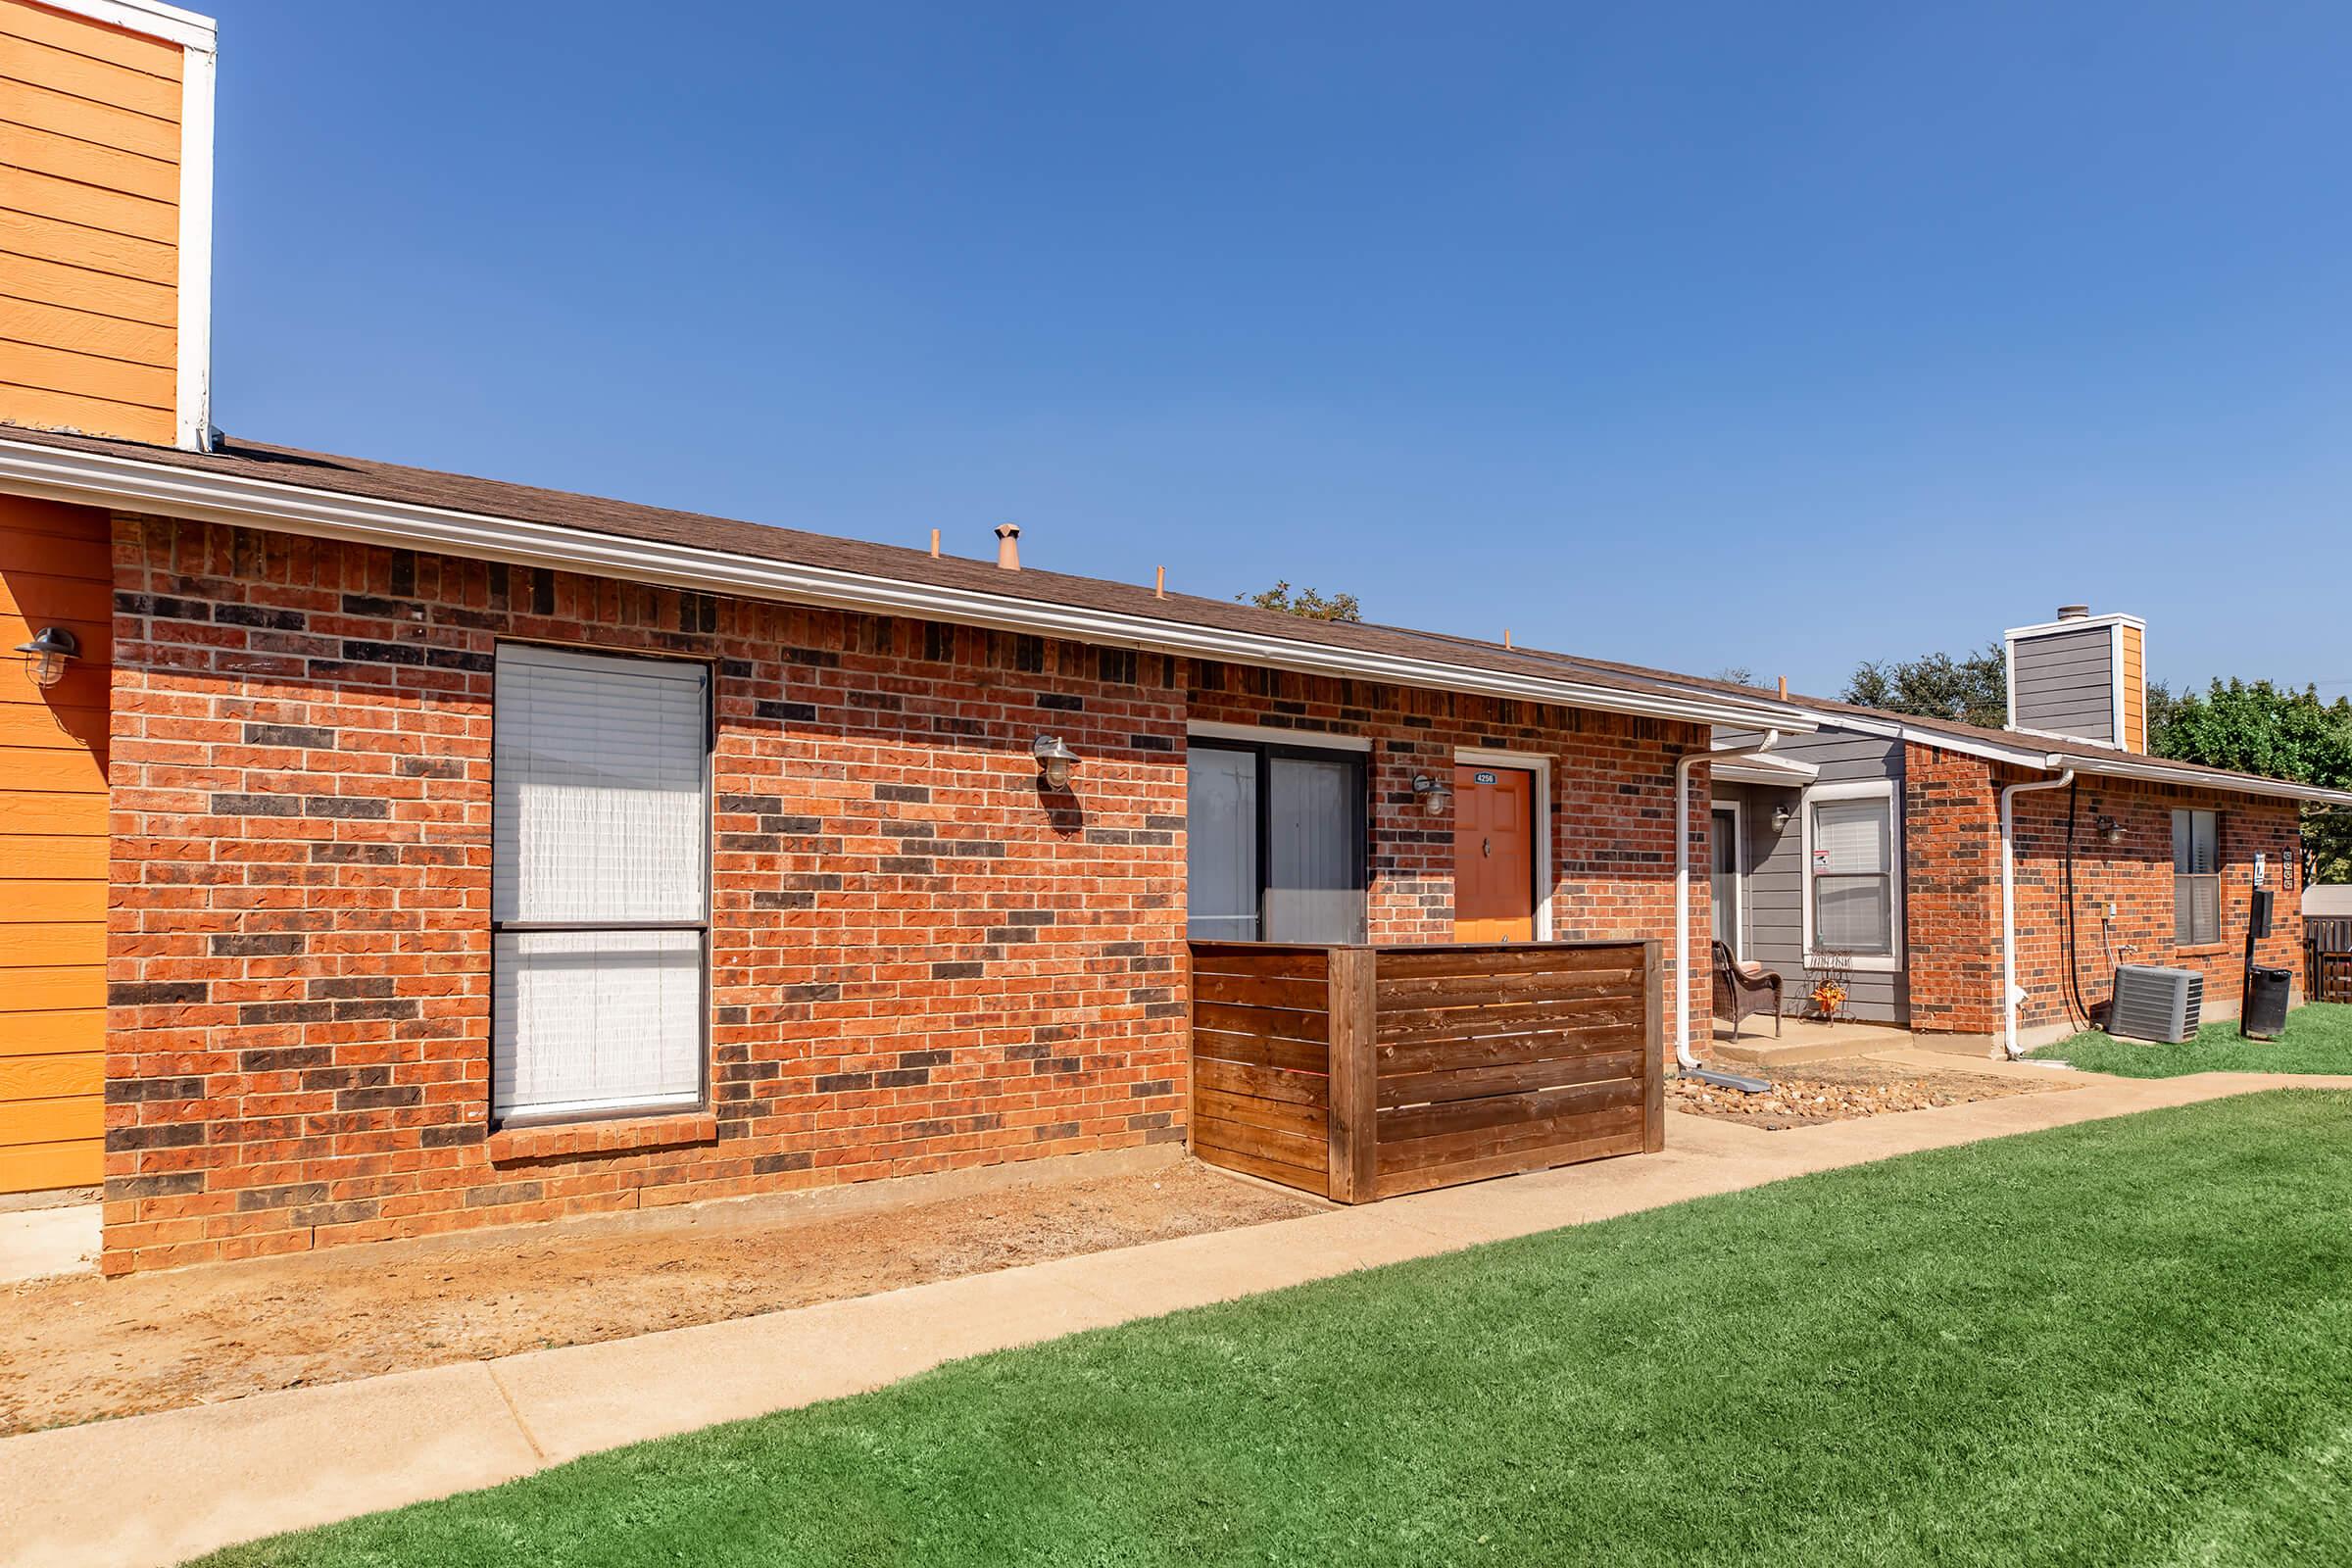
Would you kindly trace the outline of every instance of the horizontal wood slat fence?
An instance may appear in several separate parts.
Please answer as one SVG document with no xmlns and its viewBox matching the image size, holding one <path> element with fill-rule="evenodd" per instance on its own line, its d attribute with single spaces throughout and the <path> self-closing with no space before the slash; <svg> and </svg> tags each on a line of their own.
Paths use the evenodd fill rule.
<svg viewBox="0 0 2352 1568">
<path fill-rule="evenodd" d="M 1348 1203 L 1522 1171 L 1663 1148 L 1662 978 L 1656 942 L 1346 947 L 1212 942 L 1192 943 L 1192 1150 L 1202 1160 Z"/>
<path fill-rule="evenodd" d="M 2305 956 L 2305 996 L 2307 1001 L 2352 1003 L 2352 916 L 2306 917 L 2304 921 Z"/>
</svg>

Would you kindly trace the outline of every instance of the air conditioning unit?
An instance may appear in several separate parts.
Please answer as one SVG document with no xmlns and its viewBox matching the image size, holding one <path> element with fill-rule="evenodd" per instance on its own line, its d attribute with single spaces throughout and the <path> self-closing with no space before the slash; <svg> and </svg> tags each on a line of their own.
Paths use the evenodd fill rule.
<svg viewBox="0 0 2352 1568">
<path fill-rule="evenodd" d="M 2113 996 L 2107 1027 L 2111 1036 L 2180 1044 L 2192 1038 L 2199 1027 L 2204 980 L 2199 973 L 2187 969 L 2147 965 L 2119 965 L 2115 972 Z"/>
</svg>

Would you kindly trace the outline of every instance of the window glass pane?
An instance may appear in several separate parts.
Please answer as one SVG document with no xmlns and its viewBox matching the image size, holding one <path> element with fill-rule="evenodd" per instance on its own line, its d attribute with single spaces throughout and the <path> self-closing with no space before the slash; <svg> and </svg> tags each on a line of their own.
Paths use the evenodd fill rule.
<svg viewBox="0 0 2352 1568">
<path fill-rule="evenodd" d="M 1362 886 L 1364 785 L 1361 763 L 1354 758 L 1305 759 L 1277 756 L 1269 760 L 1269 871 L 1266 902 L 1268 940 L 1341 944 L 1364 941 L 1367 904 Z"/>
<path fill-rule="evenodd" d="M 493 1104 L 497 1113 L 547 1113 L 673 1102 L 690 1103 L 699 1099 L 704 985 L 703 935 L 694 931 L 500 933 L 495 939 L 494 1030 L 511 1048 L 494 1054 Z"/>
<path fill-rule="evenodd" d="M 2176 940 L 2180 945 L 2207 945 L 2220 942 L 2220 877 L 2212 874 L 2196 875 L 2183 874 L 2177 877 L 2175 887 Z"/>
<path fill-rule="evenodd" d="M 1890 879 L 1885 876 L 1852 877 L 1823 876 L 1814 878 L 1815 907 L 1814 935 L 1816 951 L 1871 955 L 1892 953 Z"/>
<path fill-rule="evenodd" d="M 1889 804 L 1886 800 L 1826 801 L 1814 805 L 1813 872 L 1836 874 L 1886 873 L 1889 868 Z"/>
<path fill-rule="evenodd" d="M 1257 759 L 1254 753 L 1194 746 L 1188 752 L 1188 936 L 1200 940 L 1254 940 L 1257 936 Z"/>
<path fill-rule="evenodd" d="M 502 921 L 699 920 L 705 917 L 709 813 L 706 788 L 707 666 L 686 662 L 606 657 L 539 648 L 504 647 L 497 657 L 494 730 L 494 917 Z"/>
<path fill-rule="evenodd" d="M 2218 871 L 2218 818 L 2216 812 L 2182 809 L 2173 811 L 2174 839 L 2174 867 L 2177 873 L 2190 874 Z"/>
</svg>

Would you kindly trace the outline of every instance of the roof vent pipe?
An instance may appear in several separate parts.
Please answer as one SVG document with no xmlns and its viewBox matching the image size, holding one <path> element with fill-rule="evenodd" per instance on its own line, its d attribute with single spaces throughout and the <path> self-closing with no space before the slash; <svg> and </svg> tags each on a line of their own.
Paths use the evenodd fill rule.
<svg viewBox="0 0 2352 1568">
<path fill-rule="evenodd" d="M 1019 525 L 1010 521 L 998 525 L 994 531 L 999 542 L 997 564 L 1000 569 L 1017 571 L 1021 569 L 1018 547 Z"/>
<path fill-rule="evenodd" d="M 2090 608 L 2087 604 L 2070 604 L 2059 606 L 2056 616 L 2060 620 L 2068 620 L 2088 618 Z"/>
</svg>

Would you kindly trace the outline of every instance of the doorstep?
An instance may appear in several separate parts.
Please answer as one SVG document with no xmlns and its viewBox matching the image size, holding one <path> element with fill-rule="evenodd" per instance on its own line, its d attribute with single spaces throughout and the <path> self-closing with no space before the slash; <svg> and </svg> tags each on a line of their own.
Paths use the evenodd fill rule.
<svg viewBox="0 0 2352 1568">
<path fill-rule="evenodd" d="M 1707 1059 L 1707 1065 L 1773 1069 L 1867 1055 L 1915 1044 L 1913 1035 L 1898 1026 L 1853 1021 L 1827 1023 L 1813 1019 L 1786 1018 L 1778 1036 L 1771 1032 L 1768 1020 L 1746 1019 L 1737 1040 L 1727 1026 L 1718 1023 Z"/>
</svg>

